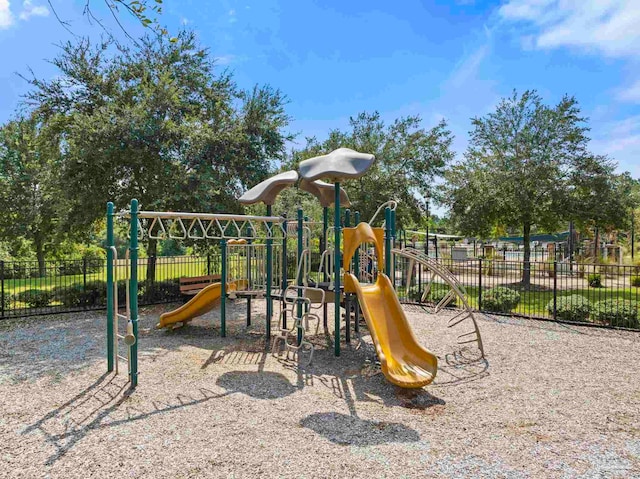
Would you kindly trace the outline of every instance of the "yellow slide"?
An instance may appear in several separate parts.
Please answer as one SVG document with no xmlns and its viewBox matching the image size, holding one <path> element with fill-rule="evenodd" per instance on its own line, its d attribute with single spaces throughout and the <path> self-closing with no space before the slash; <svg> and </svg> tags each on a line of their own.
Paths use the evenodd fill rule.
<svg viewBox="0 0 640 479">
<path fill-rule="evenodd" d="M 345 277 L 345 292 L 351 292 L 356 294 L 372 337 L 381 365 L 382 372 L 391 383 L 404 388 L 420 388 L 432 382 L 437 374 L 437 357 L 418 343 L 399 301 L 390 279 L 379 271 L 376 283 L 362 286 L 353 274 L 346 272 Z M 344 265 L 347 272 L 354 250 L 364 242 L 373 242 L 378 256 L 378 264 L 382 264 L 382 232 L 375 230 L 365 223 L 360 223 L 357 228 L 345 229 Z"/>
<path fill-rule="evenodd" d="M 156 326 L 158 329 L 173 325 L 177 323 L 184 323 L 203 315 L 210 311 L 216 306 L 221 295 L 222 283 L 213 283 L 200 291 L 190 300 L 186 303 L 173 311 L 164 313 L 160 317 L 160 321 Z M 247 288 L 247 280 L 238 280 L 227 283 L 227 292 L 241 290 Z"/>
</svg>

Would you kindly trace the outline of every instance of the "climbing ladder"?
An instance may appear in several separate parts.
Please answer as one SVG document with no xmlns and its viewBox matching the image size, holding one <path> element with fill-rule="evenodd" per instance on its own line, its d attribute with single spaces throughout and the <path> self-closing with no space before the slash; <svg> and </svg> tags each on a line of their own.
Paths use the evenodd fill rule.
<svg viewBox="0 0 640 479">
<path fill-rule="evenodd" d="M 413 271 L 416 264 L 422 264 L 430 278 L 420 301 L 425 301 L 434 282 L 438 278 L 445 282 L 450 289 L 434 308 L 435 313 L 439 312 L 449 304 L 456 296 L 462 305 L 462 310 L 448 320 L 448 327 L 454 327 L 465 322 L 471 326 L 471 330 L 458 335 L 458 344 L 476 343 L 484 358 L 484 350 L 481 336 L 473 311 L 468 302 L 465 288 L 451 272 L 437 261 L 432 259 L 422 252 L 410 247 L 391 250 L 394 256 L 407 259 L 409 263 L 407 271 L 406 288 L 409 289 L 413 275 Z"/>
</svg>

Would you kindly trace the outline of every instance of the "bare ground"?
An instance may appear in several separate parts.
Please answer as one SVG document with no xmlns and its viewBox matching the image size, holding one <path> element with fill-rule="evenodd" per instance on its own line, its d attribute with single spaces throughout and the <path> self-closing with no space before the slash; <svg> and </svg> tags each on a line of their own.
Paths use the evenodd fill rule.
<svg viewBox="0 0 640 479">
<path fill-rule="evenodd" d="M 451 331 L 444 327 L 449 311 L 434 316 L 415 306 L 406 309 L 418 337 L 439 356 L 440 368 L 435 383 L 419 391 L 405 391 L 388 384 L 367 359 L 372 355 L 369 345 L 346 347 L 337 359 L 323 334 L 313 338 L 317 348 L 313 364 L 306 368 L 264 352 L 262 301 L 254 307 L 254 327 L 244 327 L 245 303 L 239 300 L 229 308 L 233 317 L 228 338 L 219 338 L 217 311 L 173 332 L 153 330 L 158 314 L 171 306 L 142 310 L 140 385 L 130 395 L 124 375 L 107 375 L 104 354 L 104 312 L 9 321 L 0 323 L 0 477 L 22 478 L 125 477 L 169 478 L 196 477 L 320 477 L 591 478 L 640 477 L 640 334 L 526 320 L 480 317 L 487 360 L 480 359 L 475 349 L 460 350 Z"/>
</svg>

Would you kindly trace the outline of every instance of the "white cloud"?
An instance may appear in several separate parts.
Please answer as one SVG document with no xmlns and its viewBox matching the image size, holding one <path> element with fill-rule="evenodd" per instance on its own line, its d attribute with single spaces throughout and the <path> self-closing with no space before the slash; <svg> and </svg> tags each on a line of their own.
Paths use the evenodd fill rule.
<svg viewBox="0 0 640 479">
<path fill-rule="evenodd" d="M 45 17 L 49 15 L 49 10 L 46 6 L 42 5 L 33 5 L 31 0 L 23 0 L 23 10 L 20 12 L 19 17 L 20 19 L 25 21 L 34 16 Z"/>
<path fill-rule="evenodd" d="M 9 28 L 13 24 L 14 20 L 13 16 L 10 9 L 10 2 L 7 0 L 0 0 L 0 30 Z"/>
<path fill-rule="evenodd" d="M 478 48 L 471 54 L 462 59 L 456 67 L 450 79 L 450 85 L 457 88 L 462 86 L 477 75 L 479 68 L 483 61 L 490 51 L 490 43 L 485 43 Z"/>
<path fill-rule="evenodd" d="M 640 154 L 640 115 L 627 117 L 627 118 L 606 123 L 598 128 L 599 135 L 592 140 L 591 145 L 592 150 L 597 153 L 609 155 L 619 163 L 618 171 L 630 171 L 635 177 L 640 176 L 640 164 L 637 160 Z"/>
<path fill-rule="evenodd" d="M 509 0 L 499 8 L 499 16 L 504 20 L 528 25 L 533 30 L 534 46 L 541 49 L 563 47 L 571 47 L 598 52 L 611 57 L 635 56 L 640 49 L 640 1 L 636 0 Z"/>
<path fill-rule="evenodd" d="M 617 99 L 623 101 L 635 103 L 640 103 L 640 80 L 637 80 L 636 82 L 624 88 L 619 90 L 617 94 Z"/>
</svg>

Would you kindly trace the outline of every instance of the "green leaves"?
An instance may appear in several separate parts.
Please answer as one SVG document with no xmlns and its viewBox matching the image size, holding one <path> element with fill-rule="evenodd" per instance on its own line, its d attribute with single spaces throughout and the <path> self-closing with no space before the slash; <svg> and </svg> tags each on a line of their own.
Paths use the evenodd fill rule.
<svg viewBox="0 0 640 479">
<path fill-rule="evenodd" d="M 603 210 L 604 198 L 614 199 L 611 194 L 614 181 L 613 163 L 606 158 L 589 154 L 588 147 L 587 127 L 575 98 L 566 96 L 554 107 L 546 106 L 536 91 L 525 91 L 521 96 L 516 93 L 500 102 L 494 111 L 483 117 L 474 117 L 469 146 L 465 154 L 465 162 L 454 166 L 447 173 L 448 186 L 445 202 L 451 209 L 460 230 L 468 234 L 487 234 L 487 226 L 499 223 L 509 227 L 521 227 L 526 224 L 549 230 L 557 229 L 565 220 L 615 219 Z"/>
<path fill-rule="evenodd" d="M 247 92 L 240 90 L 227 72 L 218 73 L 208 52 L 197 43 L 194 33 L 183 31 L 173 41 L 165 36 L 151 35 L 141 40 L 137 46 L 127 48 L 108 42 L 92 46 L 88 41 L 66 44 L 53 62 L 60 70 L 56 79 L 49 81 L 34 80 L 28 98 L 41 122 L 55 129 L 61 135 L 55 144 L 61 153 L 58 195 L 69 204 L 69 214 L 60 219 L 68 230 L 83 231 L 103 215 L 106 201 L 114 201 L 120 208 L 136 196 L 145 209 L 209 211 L 232 211 L 240 208 L 236 200 L 244 188 L 252 186 L 270 173 L 273 164 L 282 160 L 285 154 L 285 142 L 292 137 L 285 130 L 290 120 L 285 111 L 286 99 L 282 93 L 267 86 L 258 86 Z"/>
<path fill-rule="evenodd" d="M 376 154 L 377 161 L 364 177 L 344 184 L 353 205 L 351 209 L 361 211 L 362 221 L 368 221 L 380 204 L 390 199 L 400 199 L 397 215 L 399 225 L 421 224 L 427 208 L 426 199 L 434 194 L 433 179 L 444 171 L 444 167 L 453 159 L 451 144 L 453 137 L 444 120 L 430 129 L 423 128 L 420 116 L 410 116 L 397 119 L 388 125 L 381 119 L 378 112 L 368 113 L 364 112 L 350 119 L 350 129 L 346 131 L 332 130 L 327 140 L 321 143 L 314 138 L 308 138 L 305 149 L 292 151 L 287 169 L 294 168 L 302 160 L 325 153 L 340 147 L 348 147 L 359 151 Z"/>
</svg>

